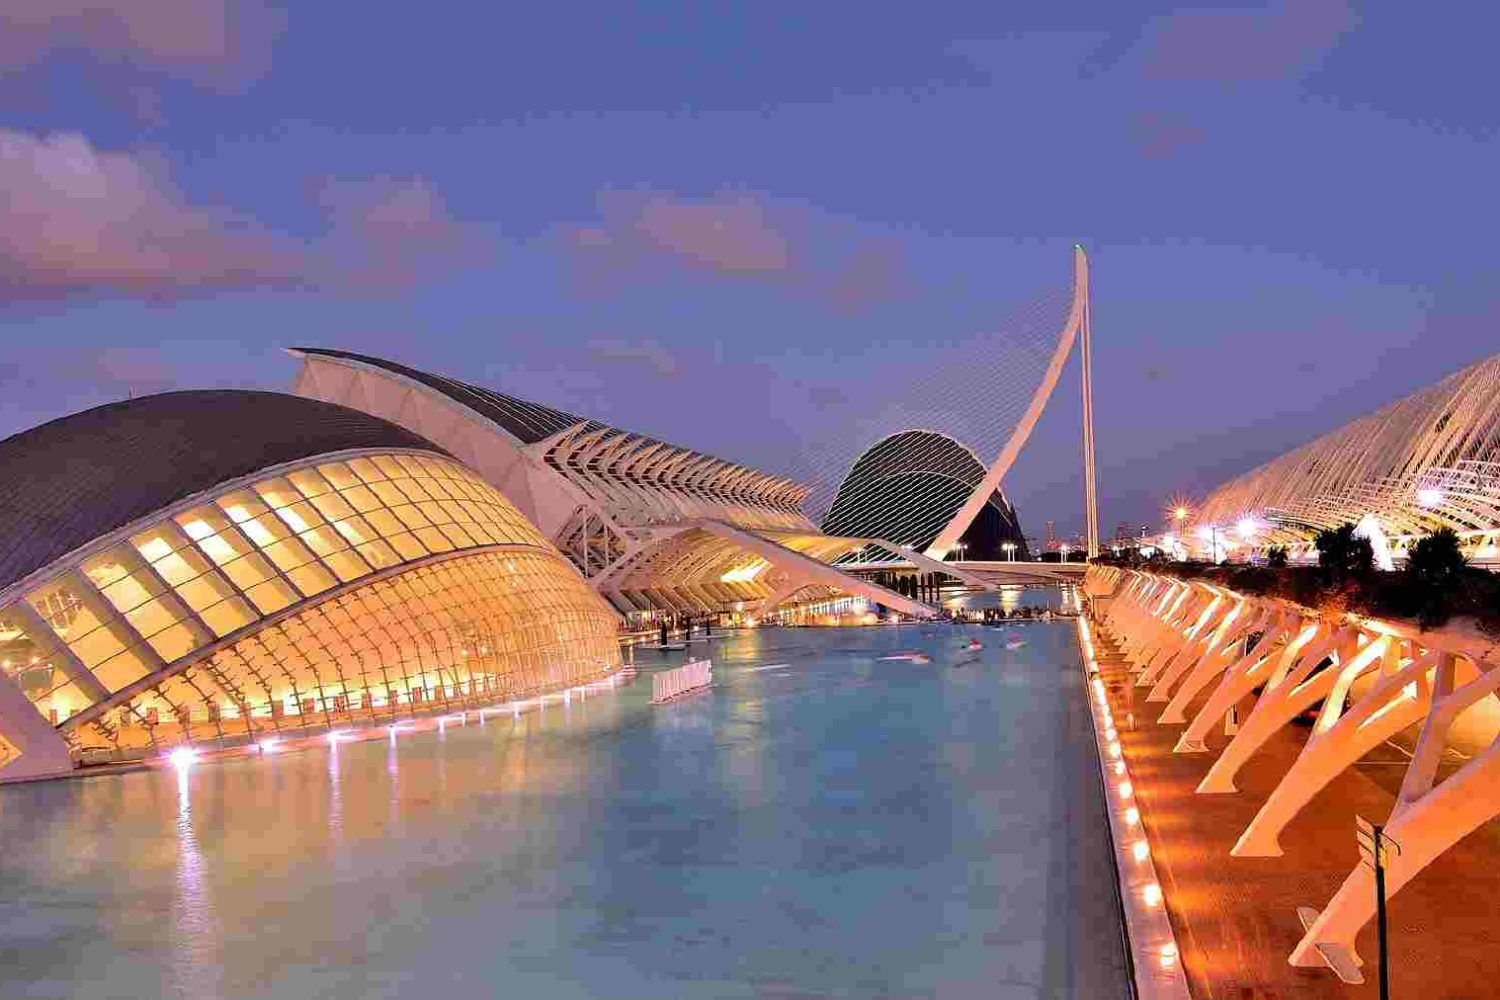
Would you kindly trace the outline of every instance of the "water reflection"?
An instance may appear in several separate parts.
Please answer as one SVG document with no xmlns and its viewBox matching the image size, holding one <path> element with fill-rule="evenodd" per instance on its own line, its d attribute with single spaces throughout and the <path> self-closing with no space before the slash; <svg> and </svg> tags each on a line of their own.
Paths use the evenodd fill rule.
<svg viewBox="0 0 1500 1000">
<path fill-rule="evenodd" d="M 177 788 L 177 861 L 172 926 L 172 960 L 173 978 L 181 995 L 211 999 L 222 995 L 221 984 L 216 974 L 223 945 L 221 925 L 215 912 L 205 864 L 193 824 L 191 760 L 186 758 L 174 765 Z"/>
<path fill-rule="evenodd" d="M 1047 788 L 1068 736 L 1087 727 L 1059 723 L 1064 678 L 1076 675 L 1068 626 L 1027 625 L 1028 647 L 1010 652 L 988 630 L 947 627 L 763 631 L 715 647 L 715 689 L 665 706 L 650 706 L 648 682 L 488 715 L 481 723 L 286 748 L 255 758 L 0 791 L 0 997 L 98 995 L 183 998 L 398 997 L 439 990 L 445 999 L 513 995 L 548 997 L 992 996 L 994 982 L 1028 980 L 1050 997 L 1104 995 L 1047 983 L 1040 957 L 1050 947 L 1084 968 L 1067 914 L 1080 900 L 1035 873 L 1077 869 L 1076 885 L 1099 884 L 1074 840 L 1048 833 L 1079 826 L 1075 797 Z M 960 666 L 960 643 L 971 634 L 985 641 L 980 660 Z M 882 660 L 893 651 L 925 648 L 931 663 Z"/>
</svg>

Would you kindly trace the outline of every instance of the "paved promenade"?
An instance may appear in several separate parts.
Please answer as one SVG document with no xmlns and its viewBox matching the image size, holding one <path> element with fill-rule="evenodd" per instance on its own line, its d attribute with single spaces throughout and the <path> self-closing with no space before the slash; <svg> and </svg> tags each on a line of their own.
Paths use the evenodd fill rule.
<svg viewBox="0 0 1500 1000">
<path fill-rule="evenodd" d="M 1281 730 L 1241 773 L 1237 795 L 1199 795 L 1194 790 L 1226 741 L 1221 727 L 1210 740 L 1211 754 L 1172 754 L 1182 727 L 1155 725 L 1161 705 L 1144 703 L 1147 689 L 1135 687 L 1109 631 L 1096 629 L 1096 652 L 1193 992 L 1198 1000 L 1285 1000 L 1376 997 L 1376 945 L 1373 921 L 1357 942 L 1367 980 L 1363 986 L 1344 985 L 1329 970 L 1293 968 L 1285 961 L 1302 934 L 1295 912 L 1298 905 L 1324 906 L 1357 859 L 1353 817 L 1383 818 L 1391 808 L 1406 758 L 1400 747 L 1386 745 L 1337 779 L 1289 826 L 1281 841 L 1287 853 L 1279 859 L 1231 858 L 1230 848 L 1300 750 L 1303 734 L 1294 729 Z M 1490 823 L 1433 864 L 1391 900 L 1392 997 L 1427 1000 L 1475 1000 L 1500 996 L 1500 830 Z"/>
</svg>

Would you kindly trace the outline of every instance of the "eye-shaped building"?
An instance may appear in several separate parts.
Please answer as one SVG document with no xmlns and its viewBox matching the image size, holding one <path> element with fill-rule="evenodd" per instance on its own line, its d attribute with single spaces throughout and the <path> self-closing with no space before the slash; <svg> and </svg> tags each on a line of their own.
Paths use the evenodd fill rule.
<svg viewBox="0 0 1500 1000">
<path fill-rule="evenodd" d="M 64 773 L 79 764 L 139 759 L 178 745 L 232 746 L 281 732 L 319 731 L 524 697 L 597 679 L 618 668 L 617 616 L 565 557 L 497 490 L 453 455 L 409 429 L 340 405 L 279 393 L 219 390 L 165 393 L 75 413 L 0 442 L 0 781 Z"/>
<path fill-rule="evenodd" d="M 984 479 L 987 470 L 972 451 L 949 436 L 931 430 L 906 430 L 883 438 L 866 450 L 850 467 L 821 526 L 826 535 L 878 538 L 919 551 L 926 550 L 956 515 Z M 998 488 L 986 500 L 953 549 L 966 560 L 1028 559 L 1028 552 L 1014 508 Z"/>
</svg>

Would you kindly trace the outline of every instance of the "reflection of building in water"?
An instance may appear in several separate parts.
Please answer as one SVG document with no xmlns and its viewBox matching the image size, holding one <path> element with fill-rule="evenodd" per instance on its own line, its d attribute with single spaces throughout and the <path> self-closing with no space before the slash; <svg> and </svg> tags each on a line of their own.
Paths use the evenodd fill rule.
<svg viewBox="0 0 1500 1000">
<path fill-rule="evenodd" d="M 569 686 L 604 675 L 618 665 L 615 616 L 572 567 L 502 495 L 451 455 L 413 432 L 347 408 L 272 392 L 207 391 L 153 395 L 72 415 L 0 442 L 0 460 L 11 485 L 0 506 L 0 780 L 66 771 L 76 763 L 139 758 L 182 743 L 230 745 L 280 731 L 306 731 L 454 708 Z"/>
</svg>

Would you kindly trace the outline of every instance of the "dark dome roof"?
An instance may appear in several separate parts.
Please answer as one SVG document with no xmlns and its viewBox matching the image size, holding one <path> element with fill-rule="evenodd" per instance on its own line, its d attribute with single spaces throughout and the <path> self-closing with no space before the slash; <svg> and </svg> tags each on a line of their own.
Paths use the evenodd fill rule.
<svg viewBox="0 0 1500 1000">
<path fill-rule="evenodd" d="M 195 493 L 270 466 L 343 449 L 393 447 L 447 453 L 420 436 L 387 421 L 342 406 L 280 393 L 240 390 L 207 390 L 164 393 L 118 402 L 66 416 L 0 441 L 0 590 L 88 542 Z"/>
<path fill-rule="evenodd" d="M 922 550 L 928 547 L 983 481 L 987 470 L 970 449 L 947 435 L 927 430 L 906 430 L 887 436 L 871 446 L 853 463 L 820 527 L 829 535 L 877 538 Z M 994 490 L 980 511 L 993 510 L 986 533 L 995 535 L 996 545 L 1001 539 L 1023 541 L 1016 515 L 1000 489 Z"/>
</svg>

